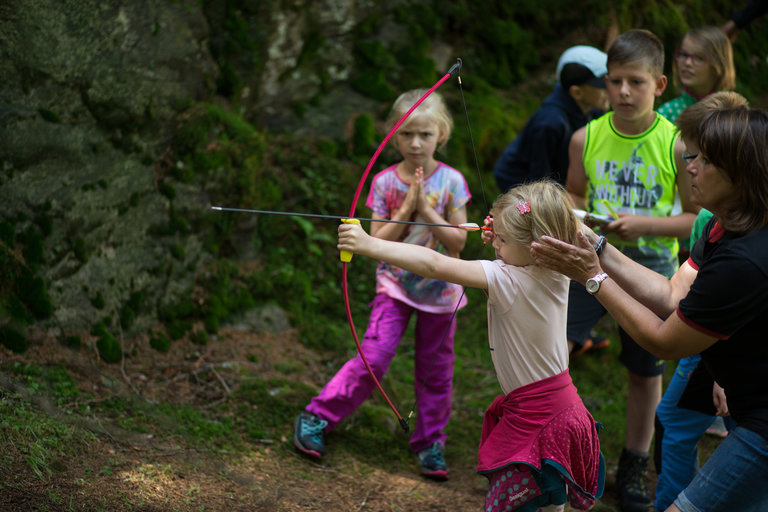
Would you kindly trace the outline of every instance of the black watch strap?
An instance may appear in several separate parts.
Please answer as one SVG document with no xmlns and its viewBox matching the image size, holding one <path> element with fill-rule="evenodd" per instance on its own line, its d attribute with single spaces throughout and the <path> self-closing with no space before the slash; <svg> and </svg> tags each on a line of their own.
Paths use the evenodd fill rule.
<svg viewBox="0 0 768 512">
<path fill-rule="evenodd" d="M 595 248 L 595 251 L 599 258 L 603 250 L 606 243 L 606 237 L 604 236 L 600 236 L 600 237 L 597 244 Z"/>
</svg>

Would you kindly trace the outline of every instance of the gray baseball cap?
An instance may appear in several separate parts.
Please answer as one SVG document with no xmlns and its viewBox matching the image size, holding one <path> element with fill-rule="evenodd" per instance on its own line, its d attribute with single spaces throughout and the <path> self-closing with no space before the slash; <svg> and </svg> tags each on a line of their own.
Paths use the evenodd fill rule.
<svg viewBox="0 0 768 512">
<path fill-rule="evenodd" d="M 556 72 L 557 78 L 566 88 L 572 85 L 577 85 L 586 84 L 600 88 L 605 88 L 604 77 L 607 73 L 607 55 L 603 52 L 593 47 L 584 45 L 578 45 L 570 48 L 563 52 L 558 62 Z M 566 73 L 563 72 L 567 65 Z M 579 66 L 571 66 L 572 63 Z"/>
</svg>

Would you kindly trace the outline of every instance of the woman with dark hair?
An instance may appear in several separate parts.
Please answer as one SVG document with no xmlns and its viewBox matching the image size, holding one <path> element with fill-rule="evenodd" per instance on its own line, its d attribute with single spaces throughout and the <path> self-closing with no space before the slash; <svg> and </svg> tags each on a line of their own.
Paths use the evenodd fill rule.
<svg viewBox="0 0 768 512">
<path fill-rule="evenodd" d="M 659 358 L 676 359 L 700 353 L 706 373 L 724 388 L 728 409 L 736 425 L 685 489 L 677 497 L 668 512 L 768 511 L 768 343 L 764 340 L 768 327 L 768 126 L 768 112 L 741 108 L 708 112 L 697 126 L 697 136 L 687 143 L 685 158 L 692 185 L 692 202 L 715 213 L 686 261 L 670 280 L 630 260 L 611 245 L 595 252 L 596 235 L 580 236 L 578 247 L 546 236 L 532 244 L 532 254 L 539 265 L 559 271 L 586 286 L 615 319 L 639 344 Z"/>
</svg>

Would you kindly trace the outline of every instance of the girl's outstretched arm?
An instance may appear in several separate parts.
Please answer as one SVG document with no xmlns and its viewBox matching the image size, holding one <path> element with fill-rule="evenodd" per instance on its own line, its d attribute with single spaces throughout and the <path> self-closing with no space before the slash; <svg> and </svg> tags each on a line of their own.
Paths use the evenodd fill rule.
<svg viewBox="0 0 768 512">
<path fill-rule="evenodd" d="M 385 240 L 368 235 L 360 225 L 352 224 L 341 224 L 338 229 L 338 249 L 349 251 L 356 254 L 384 261 L 403 269 L 425 277 L 456 283 L 464 286 L 486 290 L 488 285 L 485 273 L 480 262 L 476 260 L 464 260 L 443 255 L 434 250 L 418 245 Z"/>
</svg>

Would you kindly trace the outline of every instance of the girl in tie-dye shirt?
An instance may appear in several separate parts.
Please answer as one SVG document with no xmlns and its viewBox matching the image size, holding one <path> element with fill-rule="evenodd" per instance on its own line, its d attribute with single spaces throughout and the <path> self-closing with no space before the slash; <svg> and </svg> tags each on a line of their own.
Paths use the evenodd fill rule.
<svg viewBox="0 0 768 512">
<path fill-rule="evenodd" d="M 466 303 L 461 285 L 424 278 L 380 261 L 377 271 L 376 296 L 371 305 L 371 314 L 362 345 L 371 367 L 379 380 L 387 370 L 412 316 L 416 313 L 415 338 L 415 382 L 418 413 L 409 443 L 412 451 L 418 454 L 422 475 L 442 481 L 448 478 L 444 455 L 446 437 L 445 430 L 450 415 L 454 358 L 455 311 Z M 465 179 L 459 171 L 436 160 L 433 153 L 449 139 L 453 123 L 442 97 L 436 92 L 425 99 L 396 132 L 392 139 L 403 160 L 374 176 L 367 202 L 373 218 L 439 224 L 459 224 L 467 221 L 466 206 L 471 197 Z M 361 357 L 357 356 L 345 364 L 297 418 L 294 444 L 302 453 L 320 459 L 325 451 L 324 435 L 355 410 L 373 391 L 375 384 L 367 372 Z M 375 237 L 421 245 L 447 255 L 458 257 L 465 244 L 467 232 L 457 228 L 390 223 L 371 222 L 370 233 Z M 395 102 L 390 118 L 390 127 L 407 112 L 426 91 L 414 90 L 403 94 Z"/>
</svg>

